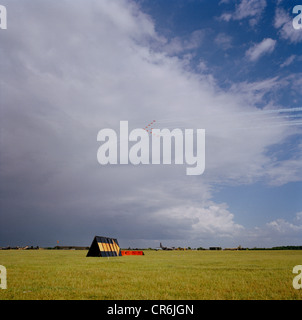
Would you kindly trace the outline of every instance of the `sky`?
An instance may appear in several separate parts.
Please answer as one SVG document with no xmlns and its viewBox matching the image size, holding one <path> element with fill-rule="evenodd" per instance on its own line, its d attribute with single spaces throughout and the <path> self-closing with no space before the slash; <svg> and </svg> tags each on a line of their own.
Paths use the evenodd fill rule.
<svg viewBox="0 0 302 320">
<path fill-rule="evenodd" d="M 161 241 L 164 245 L 187 247 L 267 247 L 302 244 L 302 30 L 293 28 L 293 8 L 300 1 L 238 0 L 165 0 L 79 0 L 41 1 L 1 0 L 7 11 L 7 29 L 0 29 L 0 246 L 21 246 L 90 245 L 95 235 L 117 238 L 122 247 L 155 248 Z M 186 176 L 186 165 L 131 165 L 99 165 L 96 154 L 101 143 L 97 140 L 98 132 L 107 127 L 119 132 L 120 121 L 129 121 L 129 130 L 145 127 L 154 120 L 158 129 L 206 129 L 205 170 L 202 175 Z"/>
</svg>

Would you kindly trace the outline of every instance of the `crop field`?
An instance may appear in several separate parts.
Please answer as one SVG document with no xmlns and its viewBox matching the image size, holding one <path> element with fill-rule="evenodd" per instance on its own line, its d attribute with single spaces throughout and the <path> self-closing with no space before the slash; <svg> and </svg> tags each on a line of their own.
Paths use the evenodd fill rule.
<svg viewBox="0 0 302 320">
<path fill-rule="evenodd" d="M 145 250 L 145 256 L 129 256 L 105 258 L 86 257 L 86 250 L 2 250 L 0 254 L 0 264 L 7 268 L 7 289 L 0 290 L 0 300 L 26 299 L 31 300 L 71 300 L 75 299 L 96 300 L 135 300 L 152 299 L 167 300 L 229 300 L 233 299 L 238 300 L 273 300 L 277 299 L 286 300 L 302 300 L 302 289 L 298 290 L 293 288 L 292 282 L 295 275 L 292 271 L 294 266 L 302 264 L 302 251 L 297 250 L 269 251 L 154 251 Z"/>
</svg>

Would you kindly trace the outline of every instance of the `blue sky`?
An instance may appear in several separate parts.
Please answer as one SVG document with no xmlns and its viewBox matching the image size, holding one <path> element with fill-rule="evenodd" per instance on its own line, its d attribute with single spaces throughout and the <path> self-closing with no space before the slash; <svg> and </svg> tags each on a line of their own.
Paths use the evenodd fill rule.
<svg viewBox="0 0 302 320">
<path fill-rule="evenodd" d="M 156 30 L 169 39 L 177 37 L 183 38 L 183 42 L 191 36 L 193 32 L 198 30 L 202 32 L 202 45 L 182 51 L 180 56 L 189 53 L 194 55 L 195 69 L 200 59 L 205 62 L 221 85 L 228 86 L 229 81 L 255 81 L 269 77 L 284 77 L 301 71 L 299 67 L 299 53 L 301 49 L 301 34 L 298 41 L 293 42 L 288 35 L 287 39 L 280 35 L 280 28 L 275 28 L 276 10 L 280 10 L 293 18 L 292 10 L 294 6 L 299 4 L 299 1 L 281 1 L 277 5 L 278 1 L 249 1 L 254 4 L 255 10 L 248 13 L 249 6 L 240 16 L 236 17 L 236 13 L 242 2 L 238 1 L 143 1 L 138 1 L 144 10 L 151 16 L 155 23 Z M 253 44 L 257 44 L 267 37 L 276 41 L 276 46 L 273 51 L 263 55 L 252 62 L 244 56 L 246 52 Z M 289 99 L 283 102 L 290 107 L 299 103 Z M 289 64 L 283 67 L 284 62 L 291 56 L 295 56 L 294 60 Z M 230 20 L 226 20 L 222 16 L 231 14 Z M 255 20 L 254 25 L 251 20 Z"/>
<path fill-rule="evenodd" d="M 282 245 L 301 245 L 302 237 L 302 68 L 302 29 L 294 30 L 292 9 L 300 1 L 237 0 L 205 1 L 110 0 L 16 1 L 3 1 L 8 13 L 8 30 L 0 30 L 1 100 L 1 153 L 0 157 L 1 219 L 0 245 L 56 245 L 59 239 L 61 245 L 89 245 L 95 235 L 114 237 L 125 247 L 157 247 L 161 241 L 165 245 L 200 247 L 223 246 L 268 247 Z M 155 119 L 157 128 L 201 128 L 206 130 L 206 171 L 200 176 L 185 176 L 185 166 L 143 165 L 99 166 L 96 156 L 99 144 L 96 138 L 98 131 L 104 128 L 118 129 L 120 120 L 129 120 L 129 128 L 142 128 Z"/>
<path fill-rule="evenodd" d="M 300 5 L 299 1 L 168 1 L 160 2 L 143 0 L 139 2 L 145 12 L 149 14 L 155 22 L 157 30 L 171 40 L 176 37 L 187 39 L 197 30 L 204 32 L 200 45 L 176 54 L 181 58 L 188 54 L 193 54 L 190 66 L 196 73 L 200 72 L 198 65 L 201 60 L 205 66 L 207 72 L 211 73 L 219 85 L 224 88 L 229 88 L 233 83 L 248 82 L 254 82 L 276 77 L 281 81 L 289 77 L 301 79 L 302 45 L 301 31 L 298 40 L 293 41 L 290 36 L 282 36 L 280 29 L 276 27 L 277 15 L 278 10 L 283 13 L 293 18 L 292 10 L 295 5 Z M 292 182 L 276 187 L 270 186 L 263 182 L 259 182 L 251 185 L 235 187 L 231 186 L 220 186 L 214 194 L 214 199 L 219 202 L 227 202 L 232 210 L 236 213 L 237 221 L 246 225 L 255 226 L 259 223 L 267 223 L 275 217 L 292 220 L 296 212 L 301 211 L 302 203 L 302 187 L 301 182 Z M 266 93 L 267 97 L 261 101 L 258 106 L 261 110 L 271 99 L 281 107 L 288 108 L 301 107 L 301 86 L 295 90 L 289 90 L 290 83 L 286 83 Z M 294 135 L 283 145 L 272 146 L 270 151 L 281 161 L 299 152 L 297 145 L 301 144 L 301 134 Z M 253 60 L 247 58 L 246 53 L 254 45 L 267 38 L 276 41 L 273 50 L 267 52 Z M 294 120 L 300 120 L 302 115 L 300 111 L 286 114 Z M 243 9 L 246 3 L 246 9 L 239 14 L 240 5 Z M 255 9 L 249 11 L 249 7 Z"/>
</svg>

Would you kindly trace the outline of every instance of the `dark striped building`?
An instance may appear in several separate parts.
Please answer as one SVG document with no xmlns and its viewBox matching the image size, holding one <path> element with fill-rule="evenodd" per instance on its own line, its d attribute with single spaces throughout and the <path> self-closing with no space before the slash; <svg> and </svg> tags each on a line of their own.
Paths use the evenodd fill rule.
<svg viewBox="0 0 302 320">
<path fill-rule="evenodd" d="M 99 236 L 95 236 L 87 254 L 87 257 L 106 257 L 121 256 L 121 250 L 118 243 L 117 239 Z"/>
</svg>

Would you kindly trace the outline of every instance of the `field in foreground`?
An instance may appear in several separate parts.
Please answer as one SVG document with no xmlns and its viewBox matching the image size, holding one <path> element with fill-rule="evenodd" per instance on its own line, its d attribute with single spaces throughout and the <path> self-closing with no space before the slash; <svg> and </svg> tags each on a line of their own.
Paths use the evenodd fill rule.
<svg viewBox="0 0 302 320">
<path fill-rule="evenodd" d="M 302 290 L 293 289 L 292 282 L 295 275 L 292 271 L 294 266 L 302 264 L 302 251 L 296 251 L 151 251 L 146 250 L 144 256 L 129 256 L 109 258 L 86 258 L 86 251 L 62 250 L 8 250 L 0 252 L 0 265 L 4 265 L 7 270 L 7 290 L 0 290 L 0 299 L 49 299 L 53 300 L 62 299 L 66 300 L 79 299 L 91 300 L 98 299 L 106 300 L 110 299 L 129 300 L 154 299 L 167 300 L 176 299 L 187 300 L 219 299 L 224 300 L 231 299 L 242 300 L 253 299 L 258 300 L 289 299 L 293 300 L 302 299 Z"/>
</svg>

